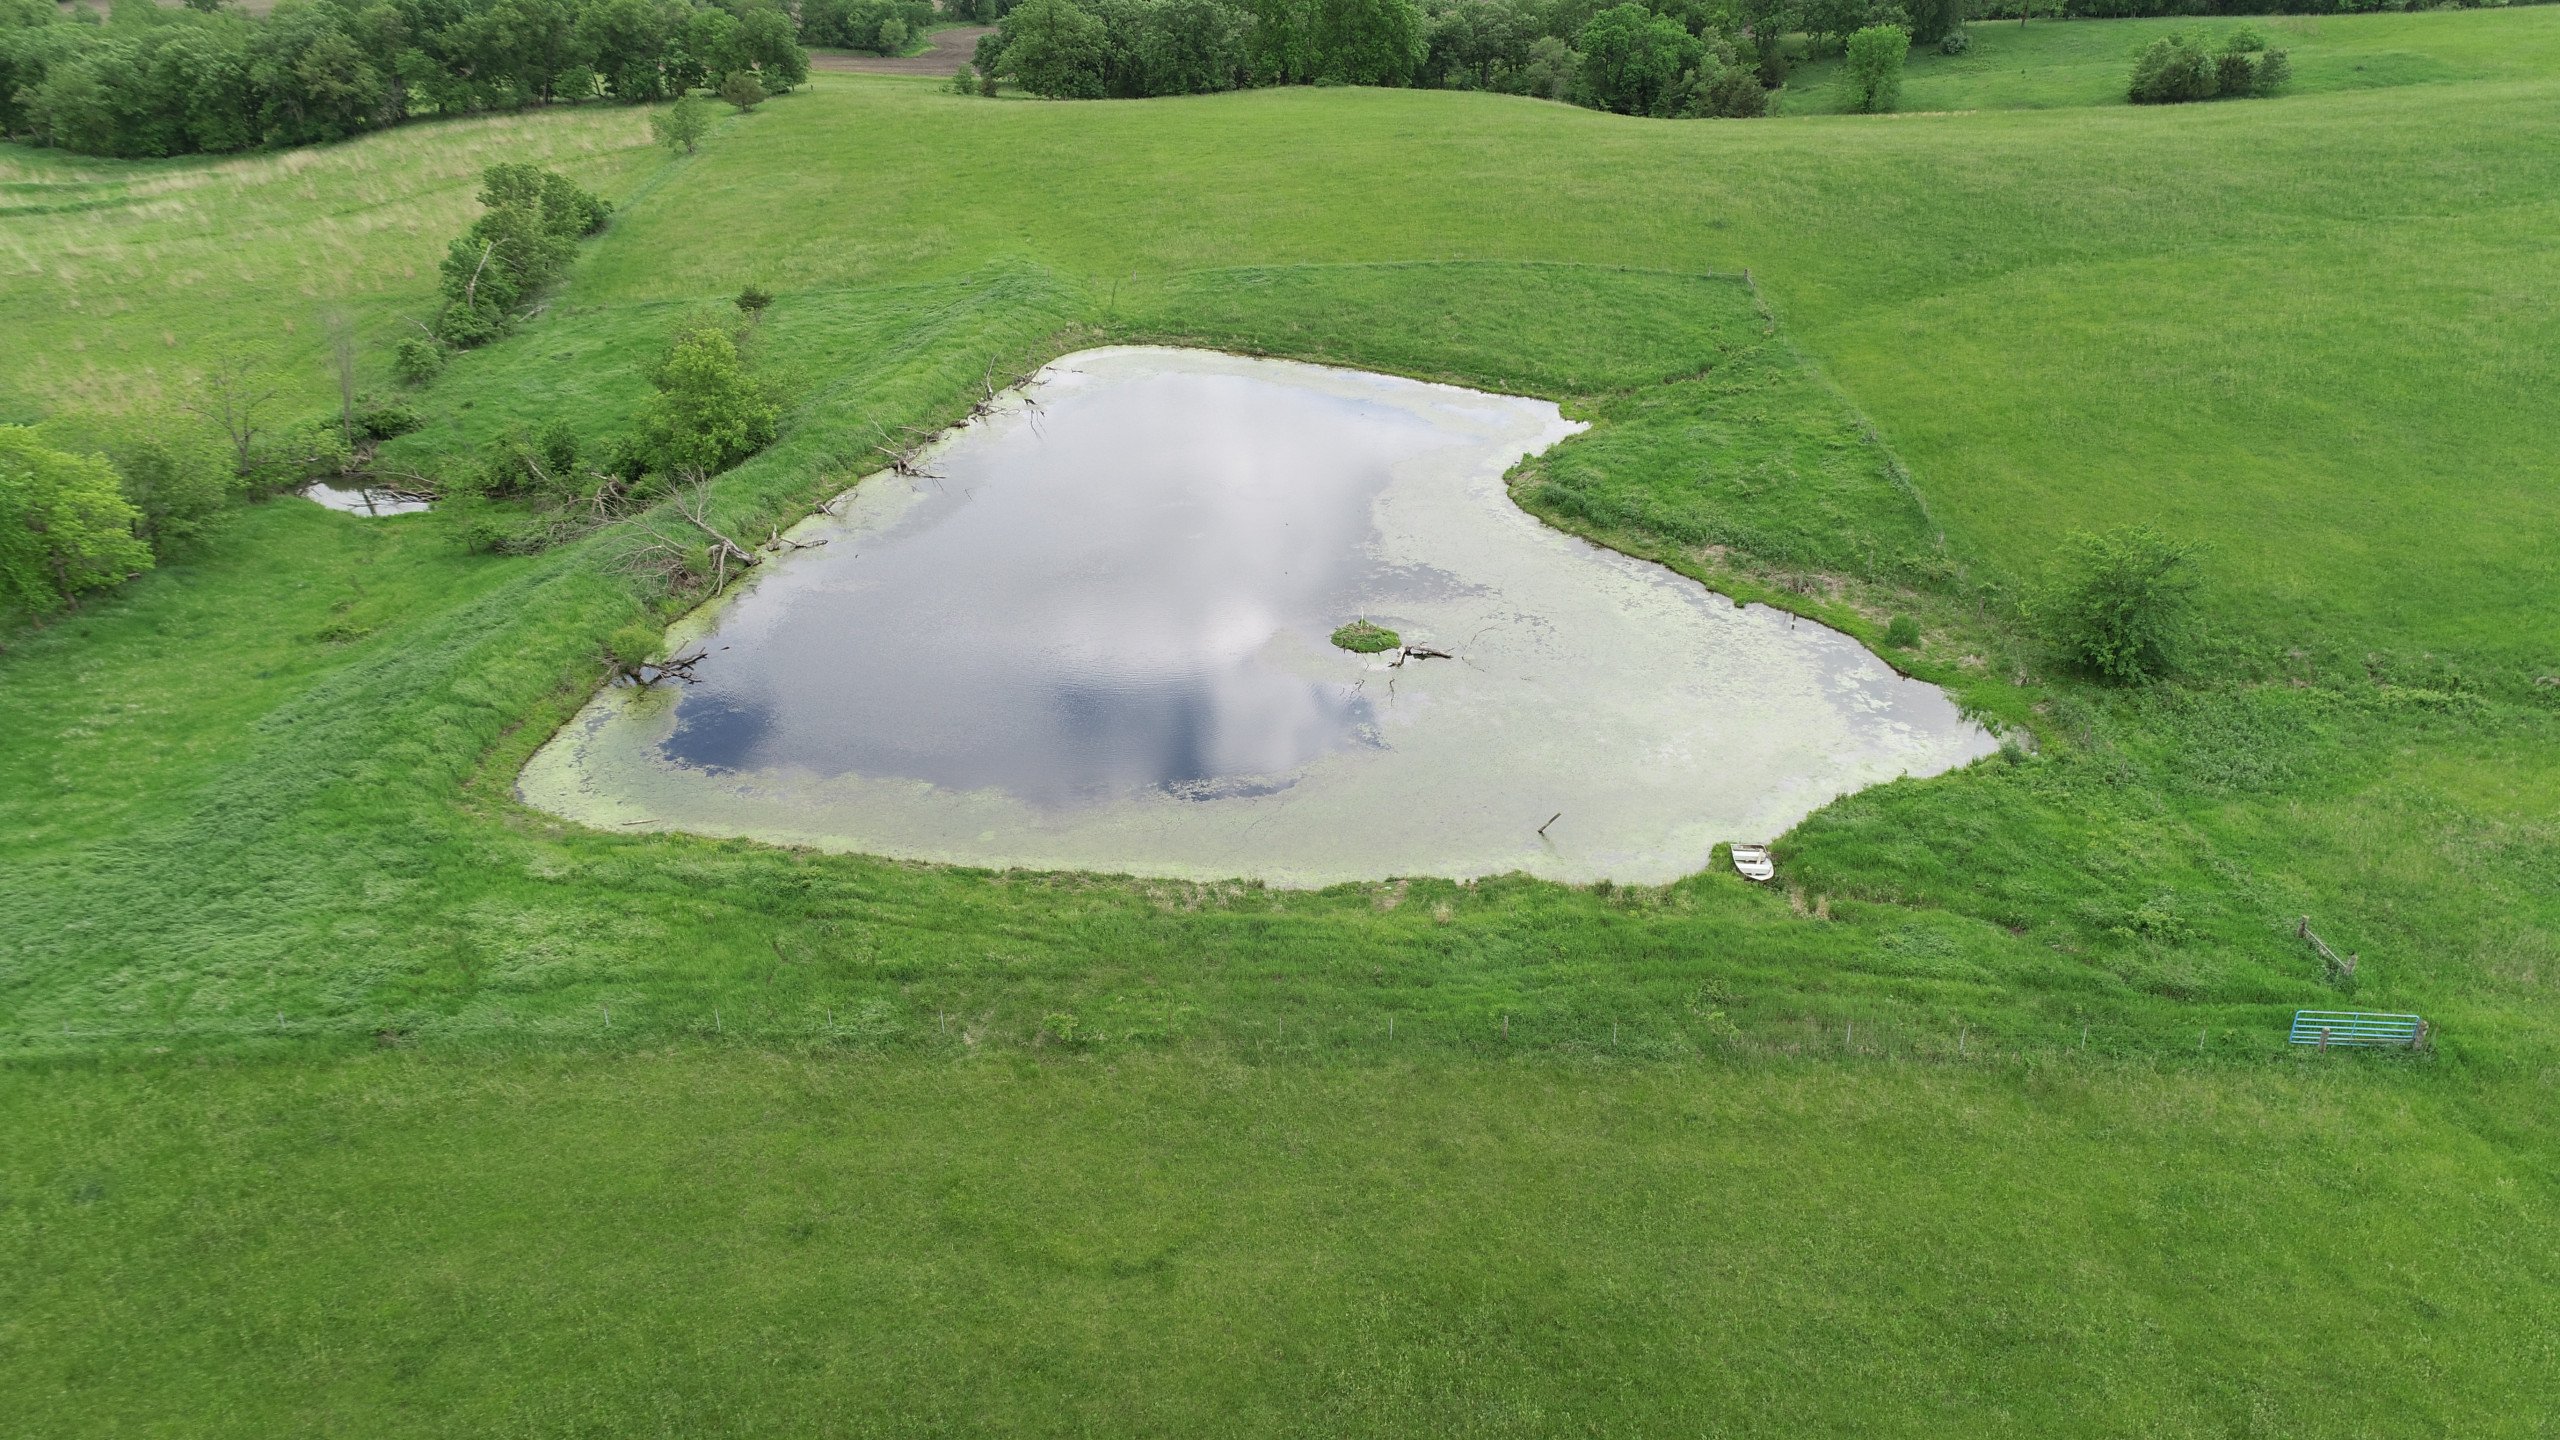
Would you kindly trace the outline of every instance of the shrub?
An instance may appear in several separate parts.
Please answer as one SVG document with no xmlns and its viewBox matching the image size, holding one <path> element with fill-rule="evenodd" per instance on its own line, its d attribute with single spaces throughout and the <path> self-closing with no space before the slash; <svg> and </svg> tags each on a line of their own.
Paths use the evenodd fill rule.
<svg viewBox="0 0 2560 1440">
<path fill-rule="evenodd" d="M 423 418 L 411 407 L 394 402 L 375 402 L 367 401 L 356 411 L 355 428 L 367 439 L 378 442 L 413 432 L 422 426 Z"/>
<path fill-rule="evenodd" d="M 34 430 L 21 426 L 0 426 L 0 606 L 36 613 L 48 613 L 84 592 L 112 585 L 153 565 L 151 550 L 136 533 L 144 518 L 124 497 L 117 473 L 102 455 L 74 455 L 42 444 Z"/>
<path fill-rule="evenodd" d="M 2256 26 L 2244 23 L 2230 32 L 2226 38 L 2224 46 L 2225 53 L 2240 54 L 2254 54 L 2263 52 L 2268 48 L 2264 34 Z"/>
<path fill-rule="evenodd" d="M 680 96 L 670 107 L 651 115 L 652 132 L 657 142 L 689 155 L 696 152 L 700 141 L 708 131 L 711 117 L 708 106 L 695 96 Z"/>
<path fill-rule="evenodd" d="M 2225 96 L 2246 96 L 2256 89 L 2255 68 L 2248 54 L 2235 51 L 2226 51 L 2215 58 L 2215 93 Z"/>
<path fill-rule="evenodd" d="M 1852 103 L 1857 110 L 1868 113 L 1889 112 L 1895 108 L 1910 40 L 1909 33 L 1895 26 L 1871 25 L 1853 32 L 1847 39 L 1845 69 L 1852 91 Z"/>
<path fill-rule="evenodd" d="M 758 284 L 750 283 L 742 288 L 733 302 L 738 310 L 752 318 L 759 318 L 765 309 L 769 307 L 773 299 L 771 292 Z"/>
<path fill-rule="evenodd" d="M 768 97 L 763 85 L 753 71 L 737 70 L 729 73 L 721 82 L 719 93 L 723 100 L 731 104 L 741 113 L 752 111 Z"/>
<path fill-rule="evenodd" d="M 963 62 L 954 74 L 950 88 L 954 94 L 965 96 L 975 96 L 978 92 L 978 74 L 974 66 L 968 62 Z"/>
<path fill-rule="evenodd" d="M 2214 61 L 2196 41 L 2182 33 L 2172 33 L 2154 40 L 2138 57 L 2128 88 L 2128 98 L 2135 103 L 2177 103 L 2211 98 L 2218 90 Z"/>
<path fill-rule="evenodd" d="M 2258 58 L 2255 75 L 2255 93 L 2262 96 L 2276 94 L 2290 79 L 2290 65 L 2288 52 L 2282 49 L 2269 49 Z"/>
<path fill-rule="evenodd" d="M 1960 24 L 1938 40 L 1938 48 L 1943 55 L 1958 56 L 1968 53 L 1971 45 L 1971 32 Z"/>
<path fill-rule="evenodd" d="M 169 417 L 124 415 L 108 418 L 58 416 L 35 428 L 36 442 L 65 454 L 101 454 L 115 471 L 121 494 L 139 515 L 133 532 L 148 545 L 156 558 L 165 560 L 206 534 L 241 487 L 225 447 L 202 431 Z"/>
<path fill-rule="evenodd" d="M 1885 633 L 1884 643 L 1891 648 L 1908 649 L 1917 646 L 1921 639 L 1921 632 L 1915 619 L 1907 615 L 1896 615 L 1891 618 Z"/>
<path fill-rule="evenodd" d="M 2113 684 L 2139 683 L 2170 673 L 2193 625 L 2198 583 L 2192 564 L 2199 546 L 2171 540 L 2146 526 L 2072 535 L 2037 609 L 2048 635 L 2070 662 Z"/>
<path fill-rule="evenodd" d="M 438 375 L 446 362 L 446 351 L 442 345 L 427 336 L 409 336 L 398 340 L 393 347 L 393 370 L 398 379 L 411 386 L 423 385 Z"/>
</svg>

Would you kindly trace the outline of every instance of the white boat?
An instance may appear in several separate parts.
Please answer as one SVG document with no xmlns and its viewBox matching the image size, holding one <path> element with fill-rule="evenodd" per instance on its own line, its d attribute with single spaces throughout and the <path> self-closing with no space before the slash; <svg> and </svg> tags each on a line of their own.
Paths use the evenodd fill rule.
<svg viewBox="0 0 2560 1440">
<path fill-rule="evenodd" d="M 1765 882 L 1774 878 L 1775 871 L 1774 862 L 1766 845 L 1736 843 L 1729 848 L 1735 871 L 1745 878 L 1757 882 Z"/>
</svg>

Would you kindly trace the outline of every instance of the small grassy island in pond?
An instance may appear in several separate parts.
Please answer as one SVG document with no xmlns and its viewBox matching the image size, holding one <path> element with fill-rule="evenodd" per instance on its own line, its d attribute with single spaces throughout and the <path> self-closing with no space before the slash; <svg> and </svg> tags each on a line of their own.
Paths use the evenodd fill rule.
<svg viewBox="0 0 2560 1440">
<path fill-rule="evenodd" d="M 1362 654 L 1375 654 L 1398 647 L 1401 643 L 1400 634 L 1362 618 L 1337 628 L 1330 637 L 1331 643 L 1341 649 Z"/>
</svg>

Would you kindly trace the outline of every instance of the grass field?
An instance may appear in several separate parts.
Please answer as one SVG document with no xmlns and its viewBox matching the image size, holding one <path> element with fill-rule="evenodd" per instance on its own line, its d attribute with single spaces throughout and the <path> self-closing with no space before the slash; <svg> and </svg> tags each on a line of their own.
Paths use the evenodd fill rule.
<svg viewBox="0 0 2560 1440">
<path fill-rule="evenodd" d="M 2247 25 L 2287 52 L 2295 70 L 2285 98 L 2388 87 L 2547 77 L 2560 62 L 2560 15 L 2545 6 L 2493 11 L 2472 10 L 2334 17 L 2299 15 L 2080 22 L 1975 21 L 1968 26 L 1972 44 L 1964 55 L 1948 56 L 1932 47 L 1915 47 L 1908 59 L 1899 111 L 1918 112 L 2125 105 L 2128 80 L 2139 50 L 2160 35 L 2183 30 L 2217 39 Z M 1832 114 L 1851 109 L 1835 52 L 1793 70 L 1778 108 L 1785 114 Z"/>
<path fill-rule="evenodd" d="M 2056 73 L 1957 115 L 1671 125 L 1488 96 L 1318 89 L 1125 104 L 987 103 L 900 78 L 822 77 L 669 161 L 625 109 L 455 122 L 287 156 L 127 165 L 0 150 L 6 230 L 0 411 L 166 406 L 220 349 L 259 346 L 303 412 L 328 406 L 318 312 L 347 303 L 378 350 L 430 301 L 434 263 L 490 158 L 560 163 L 621 206 L 542 316 L 416 396 L 431 423 L 390 455 L 432 468 L 511 421 L 626 429 L 653 349 L 688 307 L 771 286 L 757 348 L 792 400 L 783 442 L 720 481 L 720 513 L 743 529 L 792 516 L 867 468 L 875 427 L 950 419 L 985 373 L 1100 339 L 1190 340 L 1551 395 L 1595 428 L 1517 478 L 1520 502 L 1555 523 L 1873 637 L 1894 612 L 1922 621 L 1908 665 L 2033 737 L 2036 752 L 1842 800 L 1781 841 L 1778 891 L 1710 873 L 1659 889 L 1395 880 L 1316 893 L 962 871 L 562 826 L 511 803 L 514 769 L 598 680 L 602 636 L 663 604 L 593 541 L 520 560 L 465 554 L 450 513 L 368 523 L 287 500 L 246 508 L 205 551 L 42 628 L 13 628 L 0 655 L 0 1170 L 0 1381 L 13 1433 L 713 1433 L 1288 1431 L 2534 1435 L 2560 1396 L 2550 1084 L 2560 940 L 2559 508 L 2548 403 L 2560 341 L 2560 76 L 2534 61 L 2555 11 L 2320 20 L 2335 54 L 2432 56 L 2445 83 L 2330 88 L 2305 38 L 2298 97 L 2200 108 L 2009 110 L 2134 47 L 2146 23 L 1986 27 L 1975 55 Z M 2133 520 L 2207 541 L 2211 639 L 2180 685 L 2118 695 L 2057 674 L 2014 611 L 2067 531 Z M 2287 1054 L 2292 1007 L 2420 1008 L 2441 1035 L 2424 1057 Z M 2304 913 L 2364 968 L 2341 992 L 2292 934 Z"/>
</svg>

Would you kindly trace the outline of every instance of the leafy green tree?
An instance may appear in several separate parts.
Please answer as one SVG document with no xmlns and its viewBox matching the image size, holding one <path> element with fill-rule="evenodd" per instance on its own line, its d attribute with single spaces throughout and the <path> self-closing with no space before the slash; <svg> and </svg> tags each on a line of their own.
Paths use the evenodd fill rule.
<svg viewBox="0 0 2560 1440">
<path fill-rule="evenodd" d="M 1871 25 L 1852 33 L 1846 42 L 1844 68 L 1856 110 L 1868 113 L 1888 112 L 1895 109 L 1911 37 L 1907 31 L 1895 26 Z"/>
<path fill-rule="evenodd" d="M 1421 9 L 1410 0 L 1317 0 L 1315 22 L 1318 79 L 1342 84 L 1400 86 L 1410 84 L 1428 49 Z"/>
<path fill-rule="evenodd" d="M 1245 0 L 1251 19 L 1248 35 L 1248 57 L 1254 83 L 1262 85 L 1306 84 L 1316 78 L 1318 59 L 1316 32 L 1316 0 Z"/>
<path fill-rule="evenodd" d="M 1627 3 L 1599 12 L 1582 27 L 1575 46 L 1581 56 L 1578 77 L 1578 98 L 1594 108 L 1635 115 L 1664 114 L 1677 84 L 1702 54 L 1698 41 L 1679 23 L 1637 4 Z"/>
<path fill-rule="evenodd" d="M 725 10 L 708 8 L 695 11 L 685 22 L 665 64 L 669 74 L 680 90 L 711 83 L 715 79 L 745 66 L 740 22 Z"/>
<path fill-rule="evenodd" d="M 1070 0 L 1029 0 L 1004 16 L 999 28 L 1003 37 L 1002 60 L 1006 72 L 1026 91 L 1049 98 L 1100 98 L 1103 94 L 1107 53 L 1103 23 Z"/>
<path fill-rule="evenodd" d="M 206 535 L 240 488 L 221 446 L 204 442 L 203 433 L 170 416 L 121 417 L 111 420 L 64 416 L 35 427 L 38 441 L 66 454 L 102 454 L 116 473 L 119 491 L 136 512 L 133 531 L 164 561 Z"/>
<path fill-rule="evenodd" d="M 777 432 L 781 406 L 769 388 L 749 372 L 732 333 L 716 324 L 696 323 L 680 331 L 649 377 L 656 388 L 641 417 L 642 439 L 654 468 L 667 475 L 707 475 L 723 470 L 770 444 Z"/>
<path fill-rule="evenodd" d="M 153 565 L 151 550 L 135 532 L 141 516 L 122 495 L 115 470 L 102 456 L 70 454 L 45 445 L 28 426 L 0 426 L 0 605 L 31 613 L 48 613 L 82 593 L 112 585 Z"/>
<path fill-rule="evenodd" d="M 628 102 L 650 102 L 663 96 L 666 84 L 662 66 L 669 39 L 663 11 L 644 0 L 599 0 L 580 15 L 577 29 L 592 58 L 590 62 L 609 94 Z"/>
<path fill-rule="evenodd" d="M 1420 77 L 1423 83 L 1441 87 L 1489 91 L 1510 88 L 1529 60 L 1529 46 L 1540 35 L 1540 19 L 1514 0 L 1455 0 L 1434 11 L 1428 19 L 1426 56 Z"/>
<path fill-rule="evenodd" d="M 1248 15 L 1227 0 L 1139 0 L 1132 6 L 1125 44 L 1125 64 L 1115 64 L 1114 71 L 1125 71 L 1126 87 L 1113 85 L 1114 93 L 1145 96 L 1207 93 L 1239 88 L 1249 77 Z"/>
<path fill-rule="evenodd" d="M 687 154 L 695 153 L 711 122 L 709 108 L 693 95 L 680 96 L 670 107 L 651 115 L 652 132 L 659 143 Z"/>
<path fill-rule="evenodd" d="M 482 343 L 503 331 L 516 309 L 559 275 L 575 256 L 577 239 L 602 229 L 611 207 L 558 174 L 525 164 L 500 164 L 484 172 L 482 217 L 450 246 L 441 267 L 445 305 L 435 325 L 438 338 L 457 347 Z"/>
<path fill-rule="evenodd" d="M 1965 17 L 1965 0 L 1903 0 L 1911 25 L 1911 41 L 1918 45 L 1938 45 L 1949 35 L 1961 30 Z"/>
<path fill-rule="evenodd" d="M 807 55 L 794 31 L 790 17 L 777 8 L 760 7 L 748 11 L 741 21 L 737 44 L 742 58 L 755 69 L 761 83 L 772 93 L 786 92 L 806 81 L 808 73 Z"/>
<path fill-rule="evenodd" d="M 2048 635 L 2070 661 L 2112 684 L 2140 683 L 2170 673 L 2193 628 L 2199 580 L 2193 568 L 2198 546 L 2172 540 L 2146 526 L 2073 534 L 2037 608 Z"/>
<path fill-rule="evenodd" d="M 1736 14 L 1741 26 L 1741 41 L 1752 56 L 1759 77 L 1764 87 L 1775 88 L 1783 84 L 1787 73 L 1787 58 L 1783 43 L 1785 36 L 1800 27 L 1801 0 L 1736 0 Z"/>
<path fill-rule="evenodd" d="M 1529 47 L 1529 59 L 1518 73 L 1514 92 L 1560 102 L 1574 93 L 1581 57 L 1560 38 L 1548 35 L 1537 38 Z"/>
<path fill-rule="evenodd" d="M 1680 113 L 1694 117 L 1755 118 L 1766 115 L 1770 93 L 1761 85 L 1755 68 L 1725 36 L 1712 33 L 1702 39 L 1703 56 L 1696 71 L 1685 80 L 1689 93 Z"/>
</svg>

